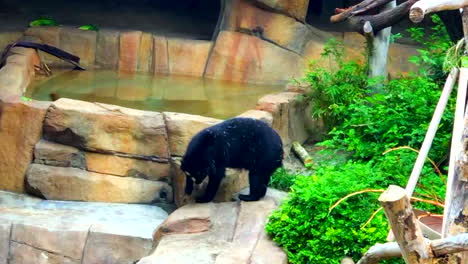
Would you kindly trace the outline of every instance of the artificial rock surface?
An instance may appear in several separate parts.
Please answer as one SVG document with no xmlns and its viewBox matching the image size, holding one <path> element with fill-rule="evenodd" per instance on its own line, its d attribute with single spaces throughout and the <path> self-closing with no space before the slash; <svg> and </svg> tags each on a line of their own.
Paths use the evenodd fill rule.
<svg viewBox="0 0 468 264">
<path fill-rule="evenodd" d="M 172 188 L 168 183 L 160 181 L 153 181 L 137 178 L 116 176 L 86 171 L 77 168 L 48 166 L 40 164 L 31 164 L 26 173 L 26 183 L 28 191 L 38 196 L 53 200 L 76 201 L 111 202 L 116 203 L 144 203 L 146 204 L 158 202 L 167 203 L 172 203 L 173 199 L 173 193 Z"/>
<path fill-rule="evenodd" d="M 80 263 L 84 264 L 101 263 L 130 264 L 148 254 L 152 246 L 152 233 L 167 217 L 167 213 L 157 206 L 141 205 L 48 201 L 22 195 L 0 191 L 0 257 L 0 263 L 21 264 L 39 264 Z"/>
<path fill-rule="evenodd" d="M 270 213 L 276 208 L 280 201 L 267 193 L 266 197 L 256 202 L 238 202 L 195 204 L 190 204 L 180 208 L 173 213 L 169 217 L 154 233 L 154 241 L 155 249 L 152 254 L 140 260 L 138 264 L 158 264 L 163 263 L 180 264 L 211 263 L 224 264 L 231 263 L 242 264 L 252 263 L 287 264 L 287 256 L 282 250 L 269 240 L 264 231 L 265 222 Z"/>
<path fill-rule="evenodd" d="M 44 125 L 44 137 L 63 144 L 73 146 L 92 151 L 112 153 L 120 153 L 149 159 L 155 157 L 165 159 L 169 158 L 167 137 L 164 120 L 162 114 L 157 112 L 142 111 L 111 105 L 87 102 L 62 98 L 53 103 L 48 110 Z"/>
</svg>

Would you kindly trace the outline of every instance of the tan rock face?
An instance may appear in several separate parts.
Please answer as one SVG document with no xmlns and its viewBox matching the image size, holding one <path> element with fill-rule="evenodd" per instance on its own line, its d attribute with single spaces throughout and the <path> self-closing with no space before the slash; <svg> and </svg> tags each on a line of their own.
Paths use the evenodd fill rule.
<svg viewBox="0 0 468 264">
<path fill-rule="evenodd" d="M 178 156 L 183 156 L 190 141 L 194 135 L 203 129 L 216 124 L 222 121 L 222 120 L 211 118 L 195 115 L 184 114 L 180 113 L 164 112 L 164 116 L 167 127 L 168 134 L 169 138 L 169 146 L 171 155 Z"/>
<path fill-rule="evenodd" d="M 286 254 L 282 250 L 269 240 L 264 231 L 264 226 L 268 216 L 277 205 L 273 200 L 267 199 L 256 202 L 243 202 L 196 204 L 190 204 L 177 209 L 159 228 L 154 235 L 156 249 L 151 255 L 140 260 L 138 264 L 175 263 L 193 263 L 234 264 L 261 263 L 282 264 L 287 262 Z"/>
<path fill-rule="evenodd" d="M 154 36 L 153 41 L 154 39 L 154 46 L 153 44 L 154 50 L 153 58 L 154 62 L 154 74 L 169 74 L 169 64 L 168 45 L 168 41 L 166 37 L 164 37 Z"/>
<path fill-rule="evenodd" d="M 36 145 L 34 151 L 34 163 L 63 167 L 73 167 L 80 168 L 84 169 L 86 167 L 84 153 L 76 148 L 44 140 L 40 140 Z"/>
<path fill-rule="evenodd" d="M 27 169 L 32 160 L 34 147 L 41 137 L 42 131 L 42 125 L 49 103 L 23 102 L 0 103 L 2 109 L 2 113 L 0 121 L 0 155 L 0 189 L 20 192 L 24 192 L 24 176 Z"/>
<path fill-rule="evenodd" d="M 234 81 L 239 82 L 273 84 L 284 84 L 292 78 L 302 76 L 303 69 L 305 64 L 302 58 L 297 54 L 284 49 L 254 36 L 235 32 L 221 31 L 218 37 L 214 48 L 209 59 L 205 75 L 208 78 Z"/>
<path fill-rule="evenodd" d="M 163 117 L 161 113 L 143 111 L 103 104 L 86 102 L 62 98 L 52 104 L 47 114 L 44 126 L 45 137 L 60 143 L 78 147 L 83 149 L 122 153 L 138 156 L 154 156 L 165 159 L 169 158 L 167 136 Z"/>
<path fill-rule="evenodd" d="M 197 40 L 193 40 L 170 38 L 168 42 L 169 70 L 170 74 L 179 75 L 185 75 L 199 77 L 203 75 L 210 49 L 211 49 L 212 42 L 208 41 Z"/>
<path fill-rule="evenodd" d="M 142 32 L 140 31 L 132 31 L 130 32 L 122 32 L 120 36 L 120 42 L 119 65 L 119 70 L 123 72 L 127 72 L 132 73 L 136 71 L 138 66 L 138 62 L 141 38 Z"/>
<path fill-rule="evenodd" d="M 82 263 L 85 264 L 110 263 L 133 263 L 148 254 L 152 247 L 152 239 L 145 239 L 138 237 L 123 236 L 115 234 L 95 232 L 92 227 L 90 232 L 84 253 Z"/>
<path fill-rule="evenodd" d="M 237 117 L 244 117 L 257 119 L 262 121 L 266 123 L 270 126 L 272 126 L 273 121 L 273 117 L 272 114 L 266 111 L 258 110 L 248 110 Z"/>
<path fill-rule="evenodd" d="M 113 69 L 113 70 L 118 68 L 119 56 L 119 31 L 109 30 L 102 29 L 104 30 L 99 30 L 97 37 L 96 56 L 96 65 L 105 69 Z"/>
<path fill-rule="evenodd" d="M 142 33 L 141 38 L 138 56 L 139 56 L 138 61 L 138 71 L 141 72 L 153 72 L 152 68 L 153 60 L 153 45 L 154 43 L 152 34 L 146 33 Z"/>
<path fill-rule="evenodd" d="M 97 34 L 95 31 L 83 30 L 72 28 L 62 28 L 60 31 L 60 48 L 76 56 L 80 57 L 80 64 L 86 66 L 90 66 L 94 65 L 95 61 L 96 53 L 96 44 Z"/>
<path fill-rule="evenodd" d="M 0 69 L 0 98 L 3 98 L 4 96 L 13 95 L 21 96 L 24 92 L 28 84 L 28 74 L 27 69 L 25 64 L 10 63 Z"/>
<path fill-rule="evenodd" d="M 28 170 L 27 175 L 27 183 L 30 190 L 48 199 L 57 200 L 80 201 L 112 202 L 117 203 L 152 203 L 156 202 L 171 203 L 173 200 L 172 188 L 166 183 L 134 178 L 113 176 L 90 172 L 74 168 L 67 168 L 55 167 L 37 164 L 32 164 Z"/>
<path fill-rule="evenodd" d="M 292 17 L 282 14 L 267 11 L 256 6 L 252 1 L 243 0 L 234 1 L 235 3 L 230 13 L 231 18 L 227 27 L 226 30 L 231 31 L 251 30 L 259 27 L 263 29 L 262 37 L 272 41 L 276 44 L 299 54 L 302 54 L 304 47 L 307 42 L 313 35 L 308 26 Z"/>
<path fill-rule="evenodd" d="M 256 0 L 254 1 L 258 3 L 256 4 L 267 6 L 274 9 L 287 14 L 300 20 L 304 20 L 306 16 L 309 4 L 309 0 Z"/>
<path fill-rule="evenodd" d="M 154 161 L 136 159 L 96 153 L 92 153 L 86 152 L 86 167 L 88 171 L 96 172 L 105 174 L 128 177 L 132 177 L 151 180 L 163 180 L 169 183 L 171 174 L 171 166 L 169 162 L 152 162 Z"/>
<path fill-rule="evenodd" d="M 65 257 L 73 259 L 80 259 L 85 245 L 89 227 L 86 225 L 82 225 L 66 226 L 65 224 L 61 224 L 48 226 L 42 226 L 19 224 L 14 224 L 12 231 L 12 240 L 20 243 L 29 245 L 35 248 L 39 248 L 49 252 L 64 256 Z M 59 232 L 55 231 L 58 229 L 62 230 Z"/>
<path fill-rule="evenodd" d="M 80 262 L 79 260 L 75 260 L 45 251 L 37 249 L 33 247 L 15 242 L 11 242 L 10 250 L 9 263 L 12 264 L 31 264 L 35 263 L 54 264 L 79 264 Z"/>
</svg>

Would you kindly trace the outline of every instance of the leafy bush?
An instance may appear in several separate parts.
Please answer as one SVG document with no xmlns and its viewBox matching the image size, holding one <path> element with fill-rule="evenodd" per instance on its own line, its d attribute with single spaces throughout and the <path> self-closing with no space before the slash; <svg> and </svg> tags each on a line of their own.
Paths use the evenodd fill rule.
<svg viewBox="0 0 468 264">
<path fill-rule="evenodd" d="M 377 200 L 378 194 L 372 193 L 361 194 L 347 199 L 332 211 L 328 211 L 331 205 L 341 198 L 351 193 L 365 189 L 385 189 L 391 184 L 405 186 L 418 154 L 408 149 L 396 149 L 382 156 L 384 151 L 401 146 L 408 146 L 418 149 L 423 140 L 441 91 L 441 84 L 444 77 L 442 70 L 443 55 L 449 46 L 448 35 L 435 18 L 434 34 L 428 39 L 419 38 L 423 45 L 419 57 L 410 59 L 420 65 L 421 73 L 399 78 L 382 85 L 383 94 L 368 95 L 367 87 L 372 85 L 376 81 L 367 79 L 365 67 L 353 62 L 346 62 L 336 59 L 338 69 L 330 73 L 323 69 L 311 69 L 307 74 L 306 79 L 313 89 L 308 98 L 314 104 L 313 115 L 323 117 L 330 125 L 331 130 L 329 139 L 322 143 L 329 151 L 336 150 L 347 151 L 352 155 L 349 160 L 330 166 L 330 163 L 320 164 L 313 176 L 298 176 L 292 185 L 288 200 L 272 215 L 266 229 L 273 239 L 286 250 L 291 263 L 331 264 L 336 263 L 344 256 L 349 256 L 356 260 L 371 246 L 378 242 L 383 243 L 388 232 L 388 225 L 384 213 L 380 212 L 364 227 L 365 223 L 379 207 Z M 444 177 L 437 174 L 429 163 L 423 169 L 416 191 L 415 196 L 438 201 L 444 196 L 445 186 Z M 454 105 L 452 98 L 444 115 L 430 153 L 432 159 L 442 162 L 448 150 L 450 140 Z M 334 43 L 323 53 L 327 56 L 341 56 L 341 51 L 338 44 Z M 440 213 L 441 209 L 430 205 L 419 203 L 415 207 Z M 411 33 L 416 39 L 422 30 L 412 28 Z M 403 263 L 399 258 L 384 263 Z"/>
<path fill-rule="evenodd" d="M 330 61 L 330 67 L 318 67 L 317 62 L 313 62 L 309 71 L 306 73 L 305 80 L 312 88 L 308 97 L 312 102 L 312 116 L 315 118 L 323 118 L 328 128 L 331 128 L 343 120 L 338 109 L 345 108 L 357 98 L 363 98 L 366 93 L 366 88 L 369 80 L 366 75 L 367 68 L 355 61 L 343 61 L 344 48 L 342 43 L 334 39 L 330 39 L 326 44 L 322 55 L 322 59 Z"/>
<path fill-rule="evenodd" d="M 291 174 L 287 172 L 285 168 L 279 168 L 271 177 L 269 185 L 269 187 L 284 191 L 289 191 L 291 186 L 292 186 L 296 177 L 296 175 Z"/>
</svg>

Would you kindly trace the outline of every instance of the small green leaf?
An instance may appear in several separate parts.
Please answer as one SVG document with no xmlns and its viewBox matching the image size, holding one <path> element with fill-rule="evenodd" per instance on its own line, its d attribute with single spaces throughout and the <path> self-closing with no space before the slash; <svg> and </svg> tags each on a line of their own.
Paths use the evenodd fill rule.
<svg viewBox="0 0 468 264">
<path fill-rule="evenodd" d="M 97 31 L 100 29 L 95 25 L 91 24 L 87 24 L 87 25 L 80 26 L 79 29 L 84 30 Z"/>
<path fill-rule="evenodd" d="M 32 99 L 24 96 L 21 96 L 21 100 L 26 101 L 32 101 Z"/>
</svg>

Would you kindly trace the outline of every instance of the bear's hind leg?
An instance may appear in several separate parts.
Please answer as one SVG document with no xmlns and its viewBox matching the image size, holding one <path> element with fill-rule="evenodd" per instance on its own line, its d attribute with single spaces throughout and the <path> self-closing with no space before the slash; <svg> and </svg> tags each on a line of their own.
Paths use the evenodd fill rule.
<svg viewBox="0 0 468 264">
<path fill-rule="evenodd" d="M 256 172 L 252 170 L 248 172 L 250 173 L 249 174 L 250 194 L 248 195 L 239 194 L 239 199 L 245 201 L 257 201 L 264 196 L 265 196 L 267 190 L 267 186 L 264 183 L 264 181 L 265 175 L 262 175 L 262 173 Z"/>
</svg>

